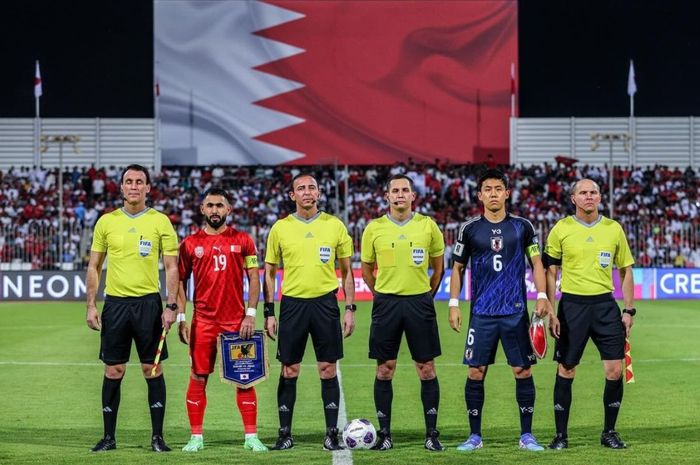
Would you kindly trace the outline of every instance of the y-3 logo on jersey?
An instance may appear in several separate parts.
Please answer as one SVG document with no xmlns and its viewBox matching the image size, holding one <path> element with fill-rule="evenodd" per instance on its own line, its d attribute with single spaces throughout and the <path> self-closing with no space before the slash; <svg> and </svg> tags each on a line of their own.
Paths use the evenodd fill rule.
<svg viewBox="0 0 700 465">
<path fill-rule="evenodd" d="M 492 229 L 492 234 L 496 235 L 497 234 L 502 234 L 501 229 Z"/>
</svg>

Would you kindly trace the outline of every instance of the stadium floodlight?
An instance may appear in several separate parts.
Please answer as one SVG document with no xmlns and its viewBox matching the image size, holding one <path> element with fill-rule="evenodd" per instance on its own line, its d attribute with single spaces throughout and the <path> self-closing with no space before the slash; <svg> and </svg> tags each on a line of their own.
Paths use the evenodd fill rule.
<svg viewBox="0 0 700 465">
<path fill-rule="evenodd" d="M 81 153 L 78 144 L 80 140 L 80 136 L 76 135 L 42 135 L 41 140 L 42 144 L 41 148 L 41 152 L 48 152 L 49 144 L 54 143 L 58 143 L 59 149 L 59 171 L 57 187 L 59 210 L 59 245 L 58 256 L 59 268 L 63 270 L 63 214 L 64 210 L 63 193 L 63 143 L 68 142 L 73 144 L 73 149 L 76 154 Z"/>
<path fill-rule="evenodd" d="M 609 217 L 614 220 L 614 183 L 613 144 L 617 141 L 623 141 L 623 146 L 625 151 L 629 151 L 629 142 L 631 139 L 630 133 L 593 133 L 591 136 L 592 143 L 591 150 L 596 151 L 600 146 L 600 141 L 606 141 L 609 145 L 609 165 L 608 169 L 609 179 Z"/>
</svg>

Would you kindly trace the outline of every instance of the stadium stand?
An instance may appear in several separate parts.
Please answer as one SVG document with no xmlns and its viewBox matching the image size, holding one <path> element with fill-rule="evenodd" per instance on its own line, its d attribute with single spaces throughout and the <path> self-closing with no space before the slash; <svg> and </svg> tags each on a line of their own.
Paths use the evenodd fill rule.
<svg viewBox="0 0 700 465">
<path fill-rule="evenodd" d="M 92 229 L 99 216 L 121 205 L 119 189 L 120 167 L 66 168 L 64 172 L 64 249 L 59 257 L 57 189 L 58 171 L 34 167 L 11 168 L 0 175 L 0 268 L 5 269 L 83 269 L 88 257 Z M 700 188 L 699 173 L 693 170 L 656 166 L 652 167 L 615 167 L 615 219 L 621 222 L 627 233 L 639 267 L 700 267 Z M 318 166 L 310 168 L 316 175 L 323 193 L 324 209 L 343 217 L 345 210 L 345 184 L 349 186 L 347 194 L 347 226 L 355 242 L 357 263 L 362 230 L 369 221 L 387 208 L 383 196 L 383 184 L 391 174 L 402 172 L 413 178 L 419 195 L 415 209 L 433 217 L 444 231 L 447 245 L 446 260 L 450 261 L 451 247 L 461 221 L 480 212 L 476 197 L 476 180 L 484 165 L 451 165 L 437 160 L 431 165 L 414 164 L 410 159 L 407 163 L 390 166 L 350 166 L 347 172 L 340 170 L 336 179 L 333 166 Z M 288 215 L 292 208 L 286 192 L 292 178 L 302 168 L 291 166 L 165 167 L 154 176 L 150 199 L 151 205 L 169 216 L 181 238 L 196 230 L 203 219 L 198 211 L 199 193 L 212 186 L 225 187 L 233 197 L 233 220 L 236 226 L 252 234 L 262 255 L 269 228 L 278 218 Z M 605 199 L 608 175 L 607 168 L 598 166 L 543 165 L 501 167 L 508 173 L 512 186 L 510 212 L 531 220 L 543 241 L 551 226 L 561 217 L 573 212 L 567 193 L 573 180 L 586 176 L 598 181 Z"/>
</svg>

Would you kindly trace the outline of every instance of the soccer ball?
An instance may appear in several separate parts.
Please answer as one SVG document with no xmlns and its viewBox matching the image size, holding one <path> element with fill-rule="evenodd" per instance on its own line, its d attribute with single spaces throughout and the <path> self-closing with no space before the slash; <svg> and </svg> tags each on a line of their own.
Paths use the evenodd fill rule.
<svg viewBox="0 0 700 465">
<path fill-rule="evenodd" d="M 375 428 L 369 420 L 363 418 L 361 419 L 354 419 L 347 423 L 343 430 L 342 437 L 346 448 L 351 450 L 364 449 L 370 449 L 376 443 L 377 437 Z"/>
</svg>

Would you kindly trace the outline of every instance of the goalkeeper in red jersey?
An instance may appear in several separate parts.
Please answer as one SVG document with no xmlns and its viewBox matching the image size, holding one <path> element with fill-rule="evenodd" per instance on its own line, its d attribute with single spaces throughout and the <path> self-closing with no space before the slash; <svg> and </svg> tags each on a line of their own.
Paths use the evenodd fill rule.
<svg viewBox="0 0 700 465">
<path fill-rule="evenodd" d="M 249 235 L 226 225 L 226 220 L 231 208 L 227 193 L 221 188 L 212 188 L 206 191 L 200 208 L 206 222 L 203 229 L 187 237 L 180 245 L 179 266 L 180 287 L 179 298 L 181 312 L 178 316 L 180 340 L 190 346 L 191 376 L 186 397 L 186 404 L 191 430 L 191 438 L 182 451 L 197 452 L 203 448 L 203 421 L 206 405 L 206 387 L 209 375 L 213 372 L 217 350 L 217 335 L 222 332 L 238 331 L 243 339 L 252 337 L 255 327 L 256 308 L 260 292 L 257 253 L 253 240 Z M 245 436 L 244 449 L 256 451 L 266 451 L 267 447 L 257 438 L 257 401 L 255 388 L 236 388 L 236 396 L 244 427 Z M 194 274 L 193 313 L 191 328 L 187 326 L 185 319 L 185 308 L 187 281 Z M 244 277 L 247 273 L 249 284 L 248 306 L 244 306 L 243 291 Z"/>
</svg>

